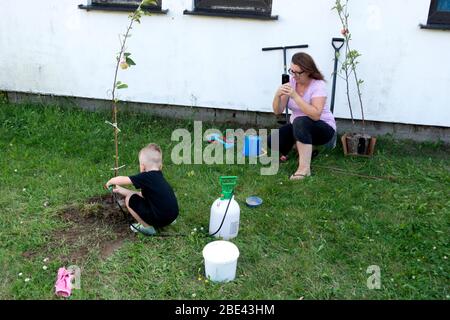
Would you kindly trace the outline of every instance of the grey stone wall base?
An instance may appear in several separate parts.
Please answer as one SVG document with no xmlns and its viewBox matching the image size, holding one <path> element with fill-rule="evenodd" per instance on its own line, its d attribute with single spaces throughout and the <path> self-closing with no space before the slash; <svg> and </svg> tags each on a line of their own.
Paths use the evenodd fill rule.
<svg viewBox="0 0 450 320">
<path fill-rule="evenodd" d="M 273 128 L 279 126 L 278 120 L 284 120 L 284 115 L 276 116 L 272 113 L 234 110 L 199 107 L 167 105 L 130 102 L 120 102 L 120 109 L 133 112 L 141 112 L 164 118 L 184 119 L 209 122 L 230 123 L 241 125 L 245 127 L 253 126 L 258 128 L 263 127 Z M 365 132 L 374 136 L 390 135 L 395 139 L 407 139 L 420 142 L 428 141 L 433 142 L 441 141 L 450 145 L 450 127 L 427 126 L 423 125 L 406 124 L 372 121 L 366 121 L 366 127 Z M 17 92 L 6 92 L 10 103 L 20 104 L 21 103 L 30 103 L 48 105 L 71 106 L 80 108 L 91 111 L 106 110 L 110 110 L 112 101 L 79 97 L 73 97 Z M 362 132 L 361 121 L 356 121 L 354 127 L 350 120 L 337 118 L 337 123 L 338 133 L 341 134 L 345 132 Z"/>
<path fill-rule="evenodd" d="M 392 135 L 393 138 L 401 140 L 411 140 L 419 142 L 443 142 L 450 145 L 450 127 L 429 126 L 421 125 L 407 124 L 372 121 L 365 121 L 365 132 L 373 136 Z M 351 132 L 362 132 L 362 121 L 355 121 L 355 125 L 353 128 L 351 120 L 347 119 L 336 119 L 338 133 Z"/>
</svg>

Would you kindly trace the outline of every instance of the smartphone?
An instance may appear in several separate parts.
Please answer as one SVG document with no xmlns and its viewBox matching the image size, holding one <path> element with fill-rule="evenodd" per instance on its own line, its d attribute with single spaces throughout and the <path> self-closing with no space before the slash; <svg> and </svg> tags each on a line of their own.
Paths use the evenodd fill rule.
<svg viewBox="0 0 450 320">
<path fill-rule="evenodd" d="M 289 83 L 290 79 L 289 74 L 282 74 L 282 84 Z"/>
</svg>

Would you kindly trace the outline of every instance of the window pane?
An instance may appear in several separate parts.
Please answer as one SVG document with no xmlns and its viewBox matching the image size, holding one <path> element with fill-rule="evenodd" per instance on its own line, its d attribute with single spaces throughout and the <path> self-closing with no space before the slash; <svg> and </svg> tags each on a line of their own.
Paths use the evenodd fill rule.
<svg viewBox="0 0 450 320">
<path fill-rule="evenodd" d="M 92 3 L 95 4 L 103 4 L 108 5 L 106 4 L 121 5 L 139 5 L 141 2 L 141 0 L 92 0 Z M 160 6 L 161 0 L 158 0 L 156 5 L 159 6 Z"/>
<path fill-rule="evenodd" d="M 104 4 L 106 3 L 123 4 L 138 4 L 141 2 L 137 0 L 94 0 L 91 2 Z"/>
<path fill-rule="evenodd" d="M 272 0 L 195 0 L 194 4 L 196 9 L 219 10 L 242 12 L 264 13 L 269 14 L 271 13 Z"/>
<path fill-rule="evenodd" d="M 450 0 L 438 0 L 437 11 L 443 11 L 450 12 Z"/>
</svg>

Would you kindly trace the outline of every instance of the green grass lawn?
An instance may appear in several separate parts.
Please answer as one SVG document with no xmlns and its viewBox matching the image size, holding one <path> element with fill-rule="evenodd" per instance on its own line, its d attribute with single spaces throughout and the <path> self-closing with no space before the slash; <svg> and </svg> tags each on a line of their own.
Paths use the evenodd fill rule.
<svg viewBox="0 0 450 320">
<path fill-rule="evenodd" d="M 81 290 L 74 290 L 71 299 L 300 299 L 449 299 L 449 234 L 450 202 L 449 147 L 441 144 L 422 144 L 395 141 L 389 137 L 379 137 L 373 159 L 344 157 L 340 146 L 331 151 L 321 153 L 313 162 L 313 176 L 303 181 L 290 182 L 287 177 L 296 170 L 295 158 L 282 165 L 276 176 L 260 176 L 261 165 L 176 165 L 170 162 L 170 153 L 176 142 L 171 141 L 171 132 L 177 128 L 193 129 L 193 122 L 154 118 L 147 115 L 120 113 L 121 142 L 120 149 L 120 164 L 127 164 L 120 174 L 131 175 L 138 171 L 137 153 L 141 147 L 150 142 L 160 143 L 164 152 L 164 174 L 176 192 L 181 212 L 176 224 L 167 231 L 188 234 L 184 237 L 146 237 L 129 233 L 122 244 L 105 258 L 98 247 L 82 236 L 69 243 L 57 239 L 68 230 L 76 230 L 76 223 L 62 219 L 62 214 L 70 207 L 92 215 L 87 199 L 107 194 L 102 185 L 113 175 L 110 168 L 114 166 L 114 151 L 112 129 L 104 122 L 111 119 L 109 113 L 94 113 L 73 109 L 33 105 L 14 106 L 5 104 L 0 106 L 0 271 L 0 299 L 55 299 L 53 288 L 58 267 L 74 263 L 82 268 Z M 204 280 L 202 248 L 213 239 L 202 235 L 201 228 L 208 229 L 210 205 L 221 194 L 218 180 L 220 175 L 235 175 L 239 177 L 236 198 L 241 207 L 241 223 L 238 237 L 232 240 L 240 249 L 236 281 L 224 284 L 215 284 Z M 367 286 L 367 267 L 378 265 L 381 271 L 381 290 L 370 290 Z M 93 237 L 101 233 L 114 240 L 117 232 L 106 224 L 101 228 L 95 227 L 86 237 Z M 71 252 L 85 240 L 89 249 L 78 261 L 68 261 Z M 245 197 L 257 194 L 265 201 L 261 207 L 253 209 L 244 206 Z M 354 176 L 328 167 L 338 168 L 353 173 L 394 179 L 373 179 Z M 227 127 L 211 124 L 222 129 Z"/>
</svg>

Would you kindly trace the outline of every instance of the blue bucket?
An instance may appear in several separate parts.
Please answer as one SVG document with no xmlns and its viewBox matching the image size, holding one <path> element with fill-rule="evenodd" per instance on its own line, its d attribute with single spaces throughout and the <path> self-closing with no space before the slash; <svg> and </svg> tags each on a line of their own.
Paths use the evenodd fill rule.
<svg viewBox="0 0 450 320">
<path fill-rule="evenodd" d="M 258 156 L 260 155 L 261 151 L 261 138 L 258 136 L 245 136 L 243 150 L 243 155 L 247 157 Z"/>
</svg>

